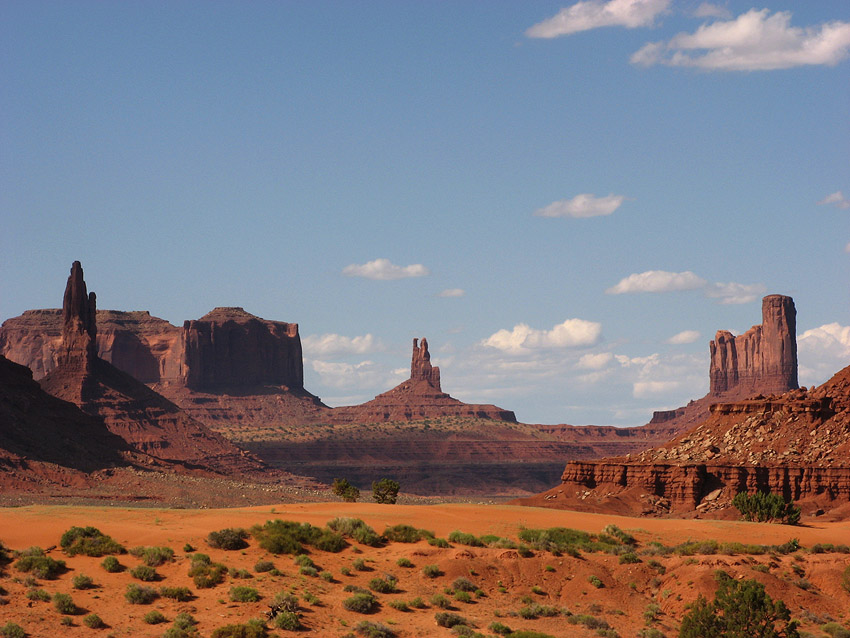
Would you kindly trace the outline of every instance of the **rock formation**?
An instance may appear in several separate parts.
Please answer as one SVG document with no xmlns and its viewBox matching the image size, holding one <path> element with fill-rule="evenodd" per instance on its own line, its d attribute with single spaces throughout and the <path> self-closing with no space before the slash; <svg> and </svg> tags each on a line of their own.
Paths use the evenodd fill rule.
<svg viewBox="0 0 850 638">
<path fill-rule="evenodd" d="M 260 463 L 181 411 L 178 407 L 131 376 L 98 357 L 95 352 L 96 327 L 94 301 L 94 294 L 87 295 L 79 262 L 75 262 L 66 289 L 63 307 L 63 340 L 57 368 L 41 379 L 41 385 L 49 394 L 77 405 L 86 413 L 101 420 L 112 433 L 120 437 L 136 450 L 166 462 L 180 464 L 185 467 L 212 470 L 220 472 L 245 471 L 262 468 Z"/>
<path fill-rule="evenodd" d="M 431 366 L 427 340 L 423 337 L 420 344 L 419 339 L 413 339 L 413 349 L 411 361 L 411 377 L 394 388 L 377 396 L 372 400 L 360 405 L 334 408 L 329 416 L 333 423 L 365 423 L 448 417 L 462 417 L 481 418 L 515 422 L 516 418 L 514 412 L 491 405 L 477 404 L 466 404 L 441 391 L 439 368 Z"/>
<path fill-rule="evenodd" d="M 744 334 L 736 336 L 727 331 L 718 331 L 710 346 L 711 359 L 710 370 L 710 396 L 717 397 L 736 389 L 750 395 L 778 393 L 797 388 L 796 310 L 792 298 L 780 295 L 769 295 L 762 299 L 762 324 L 753 327 Z"/>
</svg>

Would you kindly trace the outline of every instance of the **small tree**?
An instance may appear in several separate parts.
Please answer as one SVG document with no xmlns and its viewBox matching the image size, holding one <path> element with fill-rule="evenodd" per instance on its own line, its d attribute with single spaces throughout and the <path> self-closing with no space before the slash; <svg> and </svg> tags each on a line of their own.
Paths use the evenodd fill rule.
<svg viewBox="0 0 850 638">
<path fill-rule="evenodd" d="M 387 478 L 372 482 L 373 498 L 377 503 L 386 504 L 394 504 L 396 503 L 400 486 L 398 482 Z"/>
<path fill-rule="evenodd" d="M 356 502 L 360 495 L 360 490 L 356 487 L 350 484 L 347 479 L 334 478 L 332 489 L 333 493 L 347 502 Z"/>
<path fill-rule="evenodd" d="M 758 491 L 752 495 L 742 491 L 734 497 L 732 502 L 742 515 L 745 520 L 751 521 L 768 522 L 777 521 L 794 526 L 799 523 L 801 513 L 800 508 L 795 506 L 792 501 L 786 502 L 784 498 L 778 494 Z"/>
<path fill-rule="evenodd" d="M 717 571 L 716 576 L 719 585 L 714 600 L 710 603 L 701 596 L 690 606 L 690 610 L 683 618 L 678 638 L 799 638 L 796 621 L 790 621 L 790 612 L 782 601 L 773 601 L 765 591 L 764 586 L 756 580 L 737 581 L 722 571 Z"/>
</svg>

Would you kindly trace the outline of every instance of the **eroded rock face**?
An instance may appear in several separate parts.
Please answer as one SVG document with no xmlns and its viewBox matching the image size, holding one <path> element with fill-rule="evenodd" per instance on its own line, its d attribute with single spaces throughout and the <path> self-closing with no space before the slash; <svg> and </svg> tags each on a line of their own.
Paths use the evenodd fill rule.
<svg viewBox="0 0 850 638">
<path fill-rule="evenodd" d="M 69 366 L 89 372 L 97 356 L 96 297 L 95 292 L 88 294 L 80 261 L 74 261 L 67 282 L 63 300 L 62 317 L 63 323 L 62 336 L 62 346 L 58 360 L 61 365 Z"/>
<path fill-rule="evenodd" d="M 437 391 L 441 391 L 440 378 L 440 372 L 438 367 L 433 367 L 430 362 L 427 339 L 423 337 L 420 345 L 417 338 L 413 338 L 413 352 L 411 362 L 411 373 L 410 380 L 414 382 L 422 381 L 426 382 Z"/>
<path fill-rule="evenodd" d="M 181 381 L 192 390 L 206 391 L 227 388 L 241 388 L 268 385 L 284 386 L 294 389 L 303 389 L 303 363 L 301 345 L 297 324 L 264 320 L 238 308 L 217 308 L 200 319 L 185 322 L 183 328 L 183 353 Z"/>
<path fill-rule="evenodd" d="M 762 324 L 753 327 L 742 335 L 736 336 L 727 331 L 718 331 L 710 346 L 711 359 L 710 370 L 710 395 L 717 396 L 737 388 L 754 393 L 777 393 L 797 388 L 796 311 L 792 297 L 771 294 L 762 299 Z"/>
</svg>

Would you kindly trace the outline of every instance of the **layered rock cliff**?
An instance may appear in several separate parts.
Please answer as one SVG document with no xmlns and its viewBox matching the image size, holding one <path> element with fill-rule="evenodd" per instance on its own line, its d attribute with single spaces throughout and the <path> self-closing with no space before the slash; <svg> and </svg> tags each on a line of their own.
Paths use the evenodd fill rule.
<svg viewBox="0 0 850 638">
<path fill-rule="evenodd" d="M 515 414 L 511 411 L 487 404 L 466 404 L 443 392 L 440 385 L 440 369 L 431 365 L 427 341 L 424 337 L 420 343 L 418 339 L 413 339 L 413 350 L 411 360 L 411 377 L 392 389 L 363 404 L 335 408 L 328 416 L 333 423 L 366 423 L 449 417 L 481 418 L 515 422 Z"/>
</svg>

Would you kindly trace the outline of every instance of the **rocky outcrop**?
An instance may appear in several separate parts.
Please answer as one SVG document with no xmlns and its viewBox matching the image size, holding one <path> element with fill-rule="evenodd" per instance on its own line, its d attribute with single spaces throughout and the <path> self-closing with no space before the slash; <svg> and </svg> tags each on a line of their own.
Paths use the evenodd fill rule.
<svg viewBox="0 0 850 638">
<path fill-rule="evenodd" d="M 515 422 L 516 418 L 514 412 L 487 404 L 466 404 L 441 391 L 439 368 L 431 366 L 427 340 L 423 337 L 420 344 L 418 339 L 413 339 L 413 351 L 411 361 L 411 377 L 394 388 L 377 396 L 372 400 L 360 405 L 334 408 L 328 416 L 333 423 L 366 423 L 449 417 L 481 418 Z"/>
<path fill-rule="evenodd" d="M 75 262 L 66 289 L 63 307 L 63 339 L 57 368 L 41 379 L 41 387 L 53 396 L 75 404 L 84 412 L 105 424 L 109 431 L 123 439 L 132 448 L 159 460 L 185 467 L 225 472 L 243 472 L 262 468 L 262 464 L 184 413 L 175 405 L 131 376 L 96 356 L 95 348 L 96 330 L 94 293 L 87 295 L 79 262 Z"/>
<path fill-rule="evenodd" d="M 709 417 L 699 425 L 662 446 L 633 455 L 594 462 L 575 461 L 568 463 L 562 475 L 561 491 L 568 496 L 558 503 L 579 508 L 585 503 L 596 508 L 606 499 L 619 498 L 629 492 L 663 502 L 673 512 L 702 511 L 728 505 L 737 492 L 764 491 L 783 495 L 787 499 L 816 502 L 818 506 L 845 505 L 850 501 L 850 380 L 850 367 L 846 367 L 822 386 L 810 389 L 800 388 L 780 394 L 712 406 Z"/>
<path fill-rule="evenodd" d="M 797 371 L 796 324 L 796 311 L 792 297 L 770 294 L 762 299 L 762 324 L 753 327 L 742 335 L 736 336 L 727 331 L 718 331 L 710 346 L 711 359 L 710 370 L 710 396 L 720 397 L 725 393 L 737 389 L 750 394 L 781 393 L 798 387 Z"/>
<path fill-rule="evenodd" d="M 268 385 L 285 386 L 291 389 L 303 389 L 303 368 L 301 344 L 297 324 L 263 320 L 237 307 L 231 308 L 224 307 L 215 309 L 200 319 L 183 323 L 183 352 L 181 381 L 188 388 L 201 391 L 253 387 Z"/>
</svg>

